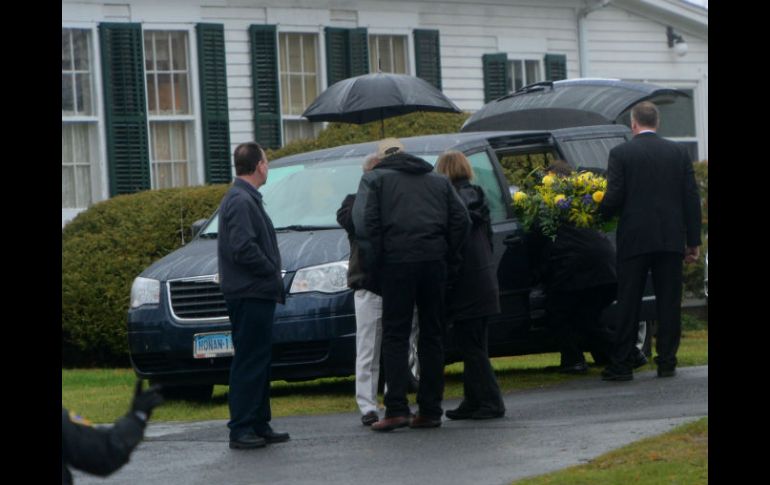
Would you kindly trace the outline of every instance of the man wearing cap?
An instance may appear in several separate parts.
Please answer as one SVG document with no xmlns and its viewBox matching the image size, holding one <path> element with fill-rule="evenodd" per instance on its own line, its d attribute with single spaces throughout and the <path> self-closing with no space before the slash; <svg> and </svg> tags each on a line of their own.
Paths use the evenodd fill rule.
<svg viewBox="0 0 770 485">
<path fill-rule="evenodd" d="M 387 138 L 378 143 L 377 157 L 382 161 L 362 177 L 353 207 L 353 224 L 364 266 L 378 281 L 382 289 L 383 309 L 383 346 L 382 350 L 387 388 L 384 399 L 386 410 L 384 419 L 372 425 L 374 431 L 390 431 L 399 427 L 428 428 L 440 426 L 443 412 L 441 405 L 444 387 L 443 370 L 444 366 L 442 317 L 444 302 L 444 287 L 451 272 L 458 267 L 459 251 L 468 233 L 470 221 L 467 211 L 447 178 L 433 172 L 433 166 L 422 159 L 404 152 L 404 145 L 396 138 Z M 418 413 L 412 419 L 407 397 L 409 379 L 408 351 L 413 309 L 416 303 L 419 314 L 418 358 L 421 372 L 421 379 L 417 395 Z"/>
</svg>

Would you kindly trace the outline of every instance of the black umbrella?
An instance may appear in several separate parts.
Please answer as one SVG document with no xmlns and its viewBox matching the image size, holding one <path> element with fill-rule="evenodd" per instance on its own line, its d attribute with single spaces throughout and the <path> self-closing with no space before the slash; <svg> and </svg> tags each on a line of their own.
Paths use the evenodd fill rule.
<svg viewBox="0 0 770 485">
<path fill-rule="evenodd" d="M 647 100 L 660 104 L 670 103 L 678 96 L 689 97 L 685 92 L 648 83 L 631 82 L 612 79 L 572 79 L 553 82 L 548 81 L 530 85 L 486 104 L 466 121 L 461 129 L 462 132 L 477 131 L 555 129 L 576 126 L 583 126 L 615 123 L 618 117 L 637 103 Z"/>
<path fill-rule="evenodd" d="M 440 91 L 427 82 L 415 76 L 385 73 L 373 73 L 345 79 L 334 84 L 321 93 L 305 111 L 302 115 L 310 121 L 334 121 L 361 124 L 381 119 L 382 136 L 384 137 L 384 119 L 417 111 L 451 112 L 460 113 L 460 109 Z"/>
</svg>

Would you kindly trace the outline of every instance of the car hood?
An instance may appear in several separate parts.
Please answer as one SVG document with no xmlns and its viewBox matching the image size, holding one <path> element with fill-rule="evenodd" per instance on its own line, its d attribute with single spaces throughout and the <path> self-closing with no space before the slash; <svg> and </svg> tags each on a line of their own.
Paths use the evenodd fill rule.
<svg viewBox="0 0 770 485">
<path fill-rule="evenodd" d="M 488 103 L 470 117 L 461 128 L 461 132 L 469 132 L 493 130 L 550 130 L 570 127 L 615 124 L 620 115 L 641 101 L 650 101 L 660 104 L 671 103 L 678 96 L 689 97 L 685 92 L 648 83 L 638 83 L 609 79 L 573 79 L 561 81 L 537 83 Z"/>
<path fill-rule="evenodd" d="M 277 232 L 277 239 L 282 261 L 282 269 L 288 272 L 292 272 L 304 267 L 348 259 L 349 255 L 349 245 L 346 232 L 342 228 L 325 230 Z M 198 238 L 159 260 L 142 272 L 140 276 L 164 281 L 183 278 L 212 275 L 218 273 L 217 250 L 217 239 L 206 239 Z"/>
</svg>

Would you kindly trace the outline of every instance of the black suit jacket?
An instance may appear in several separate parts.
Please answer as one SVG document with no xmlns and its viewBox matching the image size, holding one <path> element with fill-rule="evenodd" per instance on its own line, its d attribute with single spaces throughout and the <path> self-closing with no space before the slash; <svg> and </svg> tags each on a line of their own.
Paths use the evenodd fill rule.
<svg viewBox="0 0 770 485">
<path fill-rule="evenodd" d="M 701 215 L 699 191 L 695 180 L 693 166 L 685 147 L 677 143 L 663 139 L 654 133 L 644 133 L 610 150 L 608 165 L 608 188 L 599 209 L 604 216 L 620 215 L 617 236 L 618 258 L 625 259 L 647 253 L 664 251 L 684 253 L 685 245 L 691 247 L 700 246 Z"/>
</svg>

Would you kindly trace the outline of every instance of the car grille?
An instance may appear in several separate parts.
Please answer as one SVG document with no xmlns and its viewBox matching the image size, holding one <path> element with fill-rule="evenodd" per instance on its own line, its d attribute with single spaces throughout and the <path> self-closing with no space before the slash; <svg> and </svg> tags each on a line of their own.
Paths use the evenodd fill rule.
<svg viewBox="0 0 770 485">
<path fill-rule="evenodd" d="M 178 320 L 199 319 L 210 319 L 227 318 L 228 316 L 225 300 L 219 284 L 210 280 L 178 280 L 169 282 L 169 289 L 171 308 L 174 315 Z"/>
</svg>

